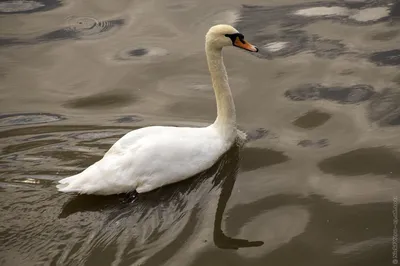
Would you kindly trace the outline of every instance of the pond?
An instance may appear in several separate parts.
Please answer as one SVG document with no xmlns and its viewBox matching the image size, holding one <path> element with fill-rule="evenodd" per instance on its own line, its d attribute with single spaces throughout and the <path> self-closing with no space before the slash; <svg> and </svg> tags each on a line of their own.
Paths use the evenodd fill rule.
<svg viewBox="0 0 400 266">
<path fill-rule="evenodd" d="M 219 265 L 325 265 L 397 265 L 397 204 L 400 186 L 400 2 L 384 0 L 297 1 L 293 0 L 201 1 L 192 0 L 148 1 L 122 0 L 8 0 L 0 2 L 0 211 L 0 265 L 24 265 Z M 143 194 L 133 199 L 130 194 L 111 196 L 80 196 L 58 192 L 55 186 L 60 179 L 78 173 L 101 158 L 116 140 L 131 130 L 153 125 L 187 126 L 200 127 L 212 123 L 216 115 L 216 106 L 204 50 L 204 36 L 210 27 L 221 22 L 232 25 L 261 50 L 256 54 L 233 48 L 224 48 L 224 57 L 236 106 L 238 127 L 253 138 L 243 147 L 233 146 L 214 166 L 190 179 Z"/>
</svg>

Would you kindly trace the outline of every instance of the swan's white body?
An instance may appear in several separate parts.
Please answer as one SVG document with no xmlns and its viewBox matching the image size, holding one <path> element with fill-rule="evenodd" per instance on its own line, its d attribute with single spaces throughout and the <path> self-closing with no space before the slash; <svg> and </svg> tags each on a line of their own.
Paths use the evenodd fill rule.
<svg viewBox="0 0 400 266">
<path fill-rule="evenodd" d="M 140 129 L 129 132 L 115 143 L 104 156 L 101 160 L 92 165 L 79 174 L 60 180 L 57 189 L 62 192 L 73 192 L 85 194 L 91 194 L 108 195 L 129 192 L 135 190 L 139 193 L 147 192 L 162 186 L 183 180 L 209 168 L 229 149 L 238 136 L 235 109 L 221 53 L 223 46 L 231 46 L 232 44 L 225 34 L 238 34 L 237 30 L 227 25 L 219 25 L 211 28 L 206 37 L 206 51 L 208 64 L 217 101 L 218 117 L 212 125 L 202 128 L 153 126 Z M 253 47 L 254 51 L 258 49 Z"/>
</svg>

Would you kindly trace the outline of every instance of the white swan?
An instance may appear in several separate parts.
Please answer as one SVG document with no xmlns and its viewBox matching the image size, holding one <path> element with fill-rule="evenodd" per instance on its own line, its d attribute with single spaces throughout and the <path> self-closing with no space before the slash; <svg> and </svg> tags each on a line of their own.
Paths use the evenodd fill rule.
<svg viewBox="0 0 400 266">
<path fill-rule="evenodd" d="M 202 128 L 154 126 L 143 128 L 129 132 L 116 142 L 108 151 L 103 158 L 89 167 L 79 174 L 60 180 L 57 189 L 62 192 L 74 192 L 84 194 L 91 194 L 106 195 L 130 192 L 135 190 L 139 193 L 147 192 L 162 186 L 186 179 L 212 166 L 231 146 L 240 133 L 236 127 L 236 117 L 235 108 L 228 81 L 227 75 L 222 56 L 222 48 L 226 46 L 236 46 L 252 52 L 258 52 L 257 48 L 244 40 L 243 35 L 230 25 L 217 25 L 210 28 L 206 36 L 206 52 L 208 65 L 217 102 L 217 118 L 212 125 Z"/>
</svg>

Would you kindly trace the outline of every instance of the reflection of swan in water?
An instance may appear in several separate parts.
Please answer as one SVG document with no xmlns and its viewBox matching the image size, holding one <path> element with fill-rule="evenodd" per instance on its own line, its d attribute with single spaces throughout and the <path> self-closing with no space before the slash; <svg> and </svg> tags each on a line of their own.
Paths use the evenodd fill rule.
<svg viewBox="0 0 400 266">
<path fill-rule="evenodd" d="M 65 204 L 60 217 L 66 218 L 67 222 L 71 215 L 78 212 L 90 219 L 98 220 L 98 215 L 107 215 L 103 223 L 89 222 L 92 227 L 91 231 L 81 247 L 72 258 L 75 264 L 79 264 L 80 260 L 90 260 L 93 255 L 93 250 L 101 249 L 105 252 L 115 252 L 115 259 L 111 265 L 125 264 L 158 265 L 179 261 L 181 265 L 188 265 L 189 261 L 194 259 L 196 254 L 205 249 L 215 246 L 226 249 L 235 249 L 261 246 L 264 242 L 230 238 L 225 235 L 220 227 L 227 202 L 230 197 L 235 181 L 239 165 L 239 146 L 234 145 L 213 167 L 191 179 L 144 194 L 139 194 L 132 203 L 128 196 L 104 196 L 80 195 L 73 198 Z M 71 250 L 65 250 L 67 255 Z M 212 239 L 214 244 L 209 243 Z"/>
<path fill-rule="evenodd" d="M 228 46 L 235 46 L 253 52 L 259 51 L 256 47 L 246 42 L 243 36 L 234 28 L 228 25 L 218 25 L 210 28 L 206 36 L 206 50 L 207 60 L 217 103 L 218 116 L 213 124 L 207 127 L 198 128 L 184 127 L 151 126 L 132 131 L 126 134 L 113 145 L 101 160 L 90 166 L 82 172 L 76 175 L 62 179 L 57 187 L 62 192 L 72 192 L 84 194 L 92 194 L 107 195 L 130 192 L 135 190 L 139 193 L 148 192 L 162 186 L 187 179 L 212 166 L 232 145 L 238 137 L 245 138 L 236 128 L 236 112 L 222 56 L 222 48 Z"/>
</svg>

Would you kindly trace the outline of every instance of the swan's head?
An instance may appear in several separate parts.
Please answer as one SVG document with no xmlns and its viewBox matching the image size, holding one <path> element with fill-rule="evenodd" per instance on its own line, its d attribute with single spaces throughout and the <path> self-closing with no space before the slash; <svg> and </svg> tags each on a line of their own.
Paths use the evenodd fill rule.
<svg viewBox="0 0 400 266">
<path fill-rule="evenodd" d="M 206 35 L 206 46 L 216 49 L 221 49 L 226 46 L 234 46 L 253 52 L 258 52 L 258 48 L 255 46 L 244 40 L 244 36 L 237 30 L 233 27 L 229 25 L 224 25 L 222 24 L 211 27 Z"/>
</svg>

